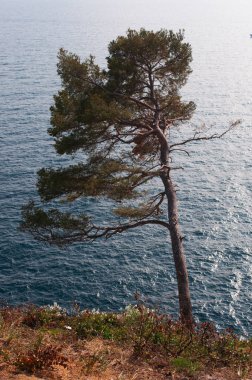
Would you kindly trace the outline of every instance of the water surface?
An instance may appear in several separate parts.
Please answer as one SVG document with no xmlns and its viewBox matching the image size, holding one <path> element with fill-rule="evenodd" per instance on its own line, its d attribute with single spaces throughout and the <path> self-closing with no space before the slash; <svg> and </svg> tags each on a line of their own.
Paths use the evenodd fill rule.
<svg viewBox="0 0 252 380">
<path fill-rule="evenodd" d="M 251 197 L 252 145 L 252 42 L 250 38 L 252 9 L 251 1 L 183 0 L 123 0 L 119 2 L 115 0 L 0 0 L 0 138 L 0 234 L 0 296 L 12 303 L 33 302 L 39 304 L 51 304 L 55 301 L 68 308 L 75 299 L 84 307 L 118 310 L 132 301 L 135 290 L 141 292 L 149 302 L 176 316 L 177 310 L 177 290 L 169 241 L 158 228 L 137 230 L 101 243 L 73 245 L 64 250 L 43 245 L 17 230 L 20 219 L 20 208 L 28 199 L 36 197 L 36 171 L 41 167 L 60 163 L 66 159 L 55 155 L 51 139 L 46 132 L 49 125 L 49 108 L 61 84 L 56 74 L 57 52 L 61 46 L 84 57 L 92 53 L 100 65 L 104 65 L 109 41 L 130 28 L 185 30 L 186 40 L 191 43 L 193 50 L 193 73 L 183 91 L 184 98 L 196 101 L 197 110 L 191 126 L 202 123 L 215 126 L 218 131 L 234 120 L 242 118 L 242 127 L 220 141 L 191 145 L 190 158 L 180 155 L 176 157 L 179 166 L 183 162 L 184 170 L 175 174 L 179 187 L 180 213 L 185 242 L 195 316 L 202 320 L 211 319 L 220 326 L 233 326 L 242 334 L 251 333 L 252 307 Z M 86 206 L 101 219 L 108 206 L 107 201 L 102 200 L 96 205 L 89 201 Z"/>
</svg>

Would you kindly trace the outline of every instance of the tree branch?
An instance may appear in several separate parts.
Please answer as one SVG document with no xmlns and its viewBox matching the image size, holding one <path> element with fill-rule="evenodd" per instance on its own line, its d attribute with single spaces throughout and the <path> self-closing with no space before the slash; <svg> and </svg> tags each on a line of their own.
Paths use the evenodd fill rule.
<svg viewBox="0 0 252 380">
<path fill-rule="evenodd" d="M 126 99 L 131 101 L 140 106 L 148 109 L 154 112 L 155 112 L 155 108 L 152 107 L 148 104 L 142 101 L 131 96 L 126 95 L 119 92 L 115 92 L 109 91 L 105 87 L 89 78 L 88 79 L 87 81 L 91 84 L 101 89 L 107 93 L 108 94 L 117 96 L 122 97 Z"/>
<path fill-rule="evenodd" d="M 62 233 L 62 234 L 55 232 L 50 229 L 34 229 L 30 231 L 38 240 L 48 242 L 46 243 L 62 246 L 72 243 L 76 242 L 93 241 L 99 238 L 103 237 L 107 239 L 119 233 L 123 233 L 125 231 L 149 224 L 152 225 L 159 225 L 168 229 L 169 229 L 169 225 L 167 222 L 156 219 L 152 219 L 148 220 L 141 220 L 134 223 L 125 224 L 121 224 L 117 226 L 99 227 L 101 226 L 92 225 L 88 230 L 77 233 Z"/>
<path fill-rule="evenodd" d="M 221 138 L 236 127 L 242 122 L 240 120 L 236 120 L 238 121 L 233 122 L 223 133 L 219 134 L 216 133 L 209 136 L 196 137 L 197 135 L 201 133 L 202 132 L 195 132 L 194 136 L 193 137 L 183 141 L 179 143 L 172 144 L 170 145 L 170 149 L 177 146 L 185 145 L 188 143 L 200 141 L 205 140 L 219 139 Z"/>
<path fill-rule="evenodd" d="M 187 156 L 190 156 L 189 152 L 187 150 L 183 149 L 178 149 L 180 148 L 176 149 L 177 148 L 173 149 L 170 149 L 170 153 L 172 153 L 174 151 L 179 151 L 187 154 Z"/>
<path fill-rule="evenodd" d="M 157 132 L 153 129 L 143 133 L 139 133 L 131 134 L 131 136 L 134 135 L 134 137 L 133 138 L 129 140 L 125 140 L 121 138 L 121 134 L 122 135 L 119 131 L 116 130 L 117 134 L 115 136 L 119 141 L 123 143 L 128 144 L 135 142 L 137 137 L 147 137 L 152 134 L 154 134 Z M 123 135 L 125 135 L 124 133 Z"/>
</svg>

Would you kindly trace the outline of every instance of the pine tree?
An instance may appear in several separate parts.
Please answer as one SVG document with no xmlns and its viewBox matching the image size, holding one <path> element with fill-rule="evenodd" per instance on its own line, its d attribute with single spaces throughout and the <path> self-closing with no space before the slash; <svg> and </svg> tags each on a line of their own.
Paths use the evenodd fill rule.
<svg viewBox="0 0 252 380">
<path fill-rule="evenodd" d="M 92 55 L 82 63 L 78 56 L 61 49 L 58 58 L 58 73 L 62 81 L 62 88 L 54 98 L 54 104 L 51 108 L 51 127 L 48 131 L 55 141 L 56 152 L 60 155 L 81 152 L 83 158 L 82 163 L 59 168 L 44 168 L 39 170 L 37 188 L 42 201 L 47 202 L 57 199 L 63 199 L 73 202 L 82 197 L 107 197 L 116 203 L 113 209 L 115 224 L 97 226 L 85 212 L 77 215 L 66 213 L 54 208 L 47 211 L 31 202 L 24 206 L 21 228 L 40 240 L 59 245 L 110 237 L 134 228 L 146 225 L 154 225 L 162 227 L 170 236 L 178 286 L 180 317 L 182 322 L 191 327 L 193 320 L 188 277 L 178 214 L 177 197 L 172 177 L 174 166 L 170 156 L 177 150 L 186 152 L 183 146 L 195 141 L 219 138 L 238 124 L 234 123 L 220 135 L 205 136 L 197 131 L 191 138 L 173 142 L 171 131 L 179 126 L 183 126 L 191 117 L 195 108 L 195 103 L 182 101 L 179 91 L 185 84 L 191 71 L 192 54 L 190 45 L 184 42 L 183 32 L 174 33 L 163 29 L 157 32 L 142 30 L 128 30 L 126 36 L 120 36 L 108 45 L 107 69 L 101 69 L 96 63 Z M 157 187 L 157 179 L 160 183 Z"/>
</svg>

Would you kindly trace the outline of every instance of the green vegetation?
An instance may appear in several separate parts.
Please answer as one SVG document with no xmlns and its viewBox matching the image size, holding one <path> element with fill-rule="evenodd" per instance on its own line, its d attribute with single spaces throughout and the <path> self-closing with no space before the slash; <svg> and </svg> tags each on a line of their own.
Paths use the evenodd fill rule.
<svg viewBox="0 0 252 380">
<path fill-rule="evenodd" d="M 37 374 L 47 372 L 48 379 L 55 366 L 61 366 L 67 369 L 74 357 L 84 374 L 91 374 L 94 368 L 102 370 L 109 367 L 114 357 L 110 348 L 131 352 L 127 360 L 142 363 L 147 363 L 154 368 L 165 369 L 177 374 L 191 377 L 223 367 L 236 374 L 237 378 L 245 378 L 252 368 L 252 340 L 241 340 L 232 331 L 217 332 L 212 323 L 204 323 L 195 325 L 193 331 L 188 329 L 181 322 L 173 321 L 166 315 L 162 315 L 140 304 L 136 306 L 128 306 L 123 313 L 104 313 L 86 310 L 82 311 L 75 309 L 70 316 L 57 306 L 51 307 L 41 307 L 29 306 L 16 308 L 12 307 L 5 307 L 0 310 L 0 377 L 1 375 L 1 363 L 14 367 L 16 371 Z M 97 338 L 108 343 L 99 351 L 89 352 L 83 357 L 80 353 L 85 345 Z M 125 369 L 128 365 L 123 361 Z"/>
</svg>

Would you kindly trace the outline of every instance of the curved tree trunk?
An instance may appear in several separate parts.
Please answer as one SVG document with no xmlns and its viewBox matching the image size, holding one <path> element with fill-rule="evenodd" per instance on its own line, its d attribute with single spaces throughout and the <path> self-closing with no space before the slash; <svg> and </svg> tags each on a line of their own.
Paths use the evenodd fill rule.
<svg viewBox="0 0 252 380">
<path fill-rule="evenodd" d="M 169 174 L 169 170 L 165 171 L 161 176 L 164 185 L 167 198 L 168 202 L 168 208 L 169 228 L 171 240 L 173 256 L 175 265 L 177 279 L 179 300 L 180 316 L 182 322 L 190 328 L 193 324 L 193 319 L 188 276 L 183 246 L 183 239 L 180 230 L 178 215 L 177 200 L 176 192 L 173 184 L 170 178 Z"/>
</svg>

